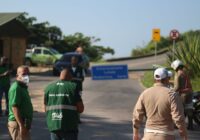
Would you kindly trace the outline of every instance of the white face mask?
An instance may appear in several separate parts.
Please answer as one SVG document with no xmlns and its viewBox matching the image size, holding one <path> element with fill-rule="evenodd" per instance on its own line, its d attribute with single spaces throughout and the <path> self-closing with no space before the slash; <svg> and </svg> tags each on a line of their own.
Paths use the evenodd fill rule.
<svg viewBox="0 0 200 140">
<path fill-rule="evenodd" d="M 23 75 L 21 79 L 23 83 L 28 84 L 29 82 L 29 76 L 28 75 L 24 75 L 24 77 Z"/>
</svg>

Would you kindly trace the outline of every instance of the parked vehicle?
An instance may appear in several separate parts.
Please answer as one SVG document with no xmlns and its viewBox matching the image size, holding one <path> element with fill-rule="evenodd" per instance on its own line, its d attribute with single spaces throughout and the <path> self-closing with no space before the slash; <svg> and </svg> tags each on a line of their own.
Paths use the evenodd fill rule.
<svg viewBox="0 0 200 140">
<path fill-rule="evenodd" d="M 56 61 L 61 58 L 62 55 L 55 50 L 51 48 L 41 47 L 35 47 L 31 49 L 27 49 L 26 51 L 25 60 L 25 65 L 31 66 L 32 65 L 42 64 L 47 65 L 51 65 L 55 63 L 55 61 Z"/>
<path fill-rule="evenodd" d="M 69 53 L 65 53 L 59 60 L 54 63 L 53 68 L 53 75 L 59 75 L 62 70 L 63 69 L 69 67 L 71 64 L 71 59 L 74 55 L 75 56 L 79 59 L 78 60 L 79 65 L 83 60 L 82 61 L 82 56 L 79 54 L 75 52 L 71 52 Z"/>
<path fill-rule="evenodd" d="M 193 105 L 194 111 L 193 114 L 194 120 L 200 127 L 200 91 L 196 92 L 194 92 L 193 95 Z"/>
</svg>

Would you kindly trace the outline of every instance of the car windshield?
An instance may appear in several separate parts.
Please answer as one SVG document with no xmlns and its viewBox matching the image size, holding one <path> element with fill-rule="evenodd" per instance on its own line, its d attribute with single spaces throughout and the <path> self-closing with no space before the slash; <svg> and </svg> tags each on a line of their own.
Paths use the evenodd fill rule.
<svg viewBox="0 0 200 140">
<path fill-rule="evenodd" d="M 59 54 L 60 54 L 58 51 L 52 48 L 50 50 L 54 55 Z"/>
</svg>

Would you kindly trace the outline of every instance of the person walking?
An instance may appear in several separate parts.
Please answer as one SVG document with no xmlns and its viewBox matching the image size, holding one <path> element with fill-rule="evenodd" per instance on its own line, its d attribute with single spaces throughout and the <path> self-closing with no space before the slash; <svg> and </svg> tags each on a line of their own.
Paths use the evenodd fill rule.
<svg viewBox="0 0 200 140">
<path fill-rule="evenodd" d="M 31 139 L 30 134 L 31 125 L 33 116 L 33 108 L 29 94 L 28 89 L 29 76 L 28 75 L 28 68 L 25 66 L 21 66 L 17 68 L 17 75 L 16 80 L 11 86 L 9 90 L 9 109 L 8 124 L 8 128 L 10 135 L 12 138 L 12 140 L 29 140 Z"/>
<path fill-rule="evenodd" d="M 133 113 L 133 139 L 136 140 L 140 140 L 139 131 L 140 126 L 141 128 L 141 123 L 143 122 L 143 118 L 146 117 L 146 123 L 145 128 L 144 135 L 142 140 L 173 140 L 175 139 L 174 128 L 174 123 L 175 123 L 179 130 L 180 136 L 181 136 L 183 140 L 187 140 L 187 132 L 184 119 L 183 106 L 181 102 L 181 100 L 177 93 L 174 92 L 168 88 L 169 79 L 167 70 L 164 68 L 159 68 L 155 70 L 154 75 L 155 82 L 154 86 L 147 89 L 143 92 L 141 94 L 135 106 Z"/>
<path fill-rule="evenodd" d="M 2 57 L 0 63 L 0 116 L 4 115 L 3 114 L 2 107 L 2 99 L 4 94 L 5 96 L 5 100 L 6 106 L 5 115 L 8 115 L 9 110 L 8 103 L 8 91 L 10 87 L 10 72 L 8 64 L 8 58 L 6 57 Z"/>
<path fill-rule="evenodd" d="M 174 90 L 180 94 L 184 108 L 185 115 L 187 116 L 188 120 L 188 127 L 186 127 L 190 130 L 193 130 L 193 111 L 192 98 L 192 94 L 193 92 L 191 82 L 189 76 L 184 68 L 186 68 L 185 67 L 182 61 L 178 60 L 176 60 L 172 62 L 171 66 L 175 71 L 174 86 Z"/>
<path fill-rule="evenodd" d="M 84 111 L 84 106 L 81 97 L 77 92 L 78 92 L 78 90 L 75 83 L 71 82 L 72 78 L 72 77 L 68 69 L 63 69 L 61 72 L 59 80 L 55 82 L 50 84 L 46 87 L 44 97 L 44 101 L 46 116 L 47 125 L 51 135 L 51 140 L 78 140 L 78 112 L 81 113 Z"/>
</svg>

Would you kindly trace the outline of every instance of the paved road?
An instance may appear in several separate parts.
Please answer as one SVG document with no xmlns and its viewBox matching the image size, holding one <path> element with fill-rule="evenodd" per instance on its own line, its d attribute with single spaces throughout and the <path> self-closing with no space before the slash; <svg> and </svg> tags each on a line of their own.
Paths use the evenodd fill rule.
<svg viewBox="0 0 200 140">
<path fill-rule="evenodd" d="M 108 140 L 112 140 L 131 138 L 131 113 L 138 94 L 141 90 L 140 86 L 138 82 L 134 80 L 112 81 L 93 81 L 89 79 L 91 78 L 86 78 L 84 86 L 84 93 L 83 98 L 85 106 L 85 113 L 81 116 L 83 123 L 80 127 L 80 140 L 101 140 L 103 139 Z M 33 140 L 38 140 L 42 138 L 44 140 L 49 140 L 49 134 L 45 122 L 45 117 L 43 112 L 42 99 L 43 91 L 42 91 L 47 84 L 48 83 L 57 78 L 54 77 L 42 76 L 32 76 L 30 86 L 30 92 L 35 111 L 34 116 L 32 132 L 32 136 Z M 6 126 L 6 117 L 0 118 L 0 129 L 4 132 L 0 131 L 0 140 L 8 140 L 8 136 Z M 138 88 L 132 88 L 134 84 Z"/>
</svg>

